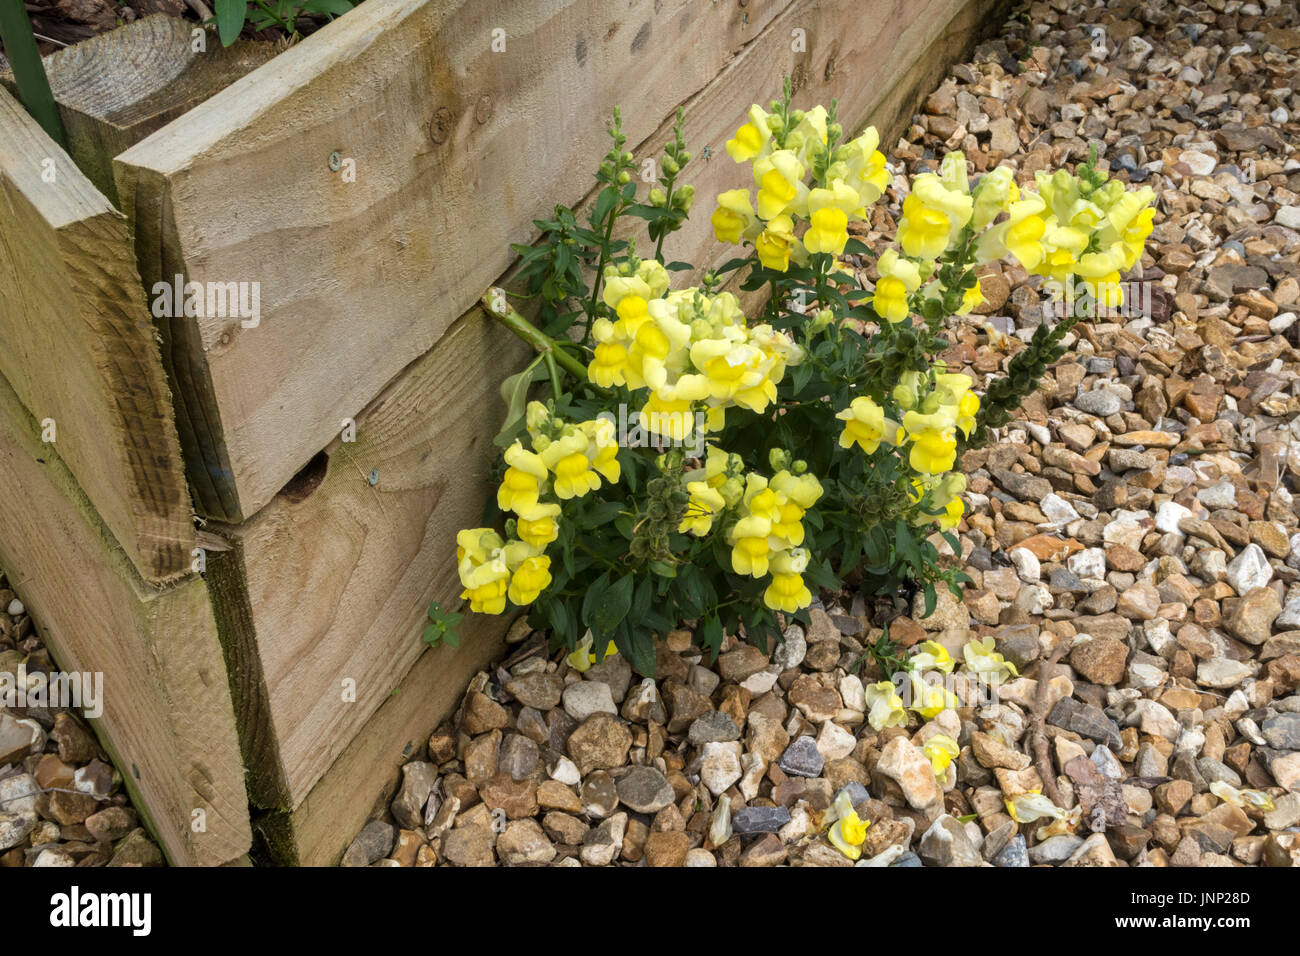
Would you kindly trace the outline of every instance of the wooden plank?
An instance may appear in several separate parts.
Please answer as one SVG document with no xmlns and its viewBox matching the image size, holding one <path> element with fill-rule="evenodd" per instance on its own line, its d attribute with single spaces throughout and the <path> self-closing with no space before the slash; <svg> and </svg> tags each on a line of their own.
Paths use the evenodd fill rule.
<svg viewBox="0 0 1300 956">
<path fill-rule="evenodd" d="M 336 866 L 345 849 L 367 820 L 384 812 L 398 789 L 400 766 L 410 760 L 427 759 L 427 738 L 456 709 L 471 677 L 504 653 L 505 619 L 492 619 L 459 649 L 441 648 L 427 650 L 297 808 L 290 812 L 274 811 L 254 817 L 253 826 L 273 862 L 283 865 Z"/>
<path fill-rule="evenodd" d="M 426 351 L 509 265 L 508 243 L 534 238 L 533 220 L 586 191 L 595 162 L 609 145 L 602 127 L 616 104 L 623 104 L 630 143 L 642 140 L 680 103 L 701 90 L 789 1 L 746 5 L 678 0 L 631 0 L 614 10 L 601 0 L 522 4 L 501 0 L 370 0 L 117 157 L 115 171 L 123 206 L 135 220 L 140 268 L 148 286 L 179 273 L 197 282 L 258 281 L 263 319 L 255 329 L 223 317 L 178 323 L 168 342 L 179 390 L 178 419 L 187 451 L 203 457 L 191 473 L 196 505 L 206 515 L 236 522 L 255 512 L 401 369 Z M 334 152 L 343 168 L 329 169 Z"/>
<path fill-rule="evenodd" d="M 144 814 L 167 857 L 175 865 L 219 865 L 246 852 L 252 840 L 233 712 L 214 621 L 204 583 L 195 576 L 160 591 L 143 582 L 56 452 L 39 439 L 39 428 L 6 382 L 0 378 L 0 560 L 61 669 L 102 674 L 103 715 L 91 723 L 119 767 L 136 806 Z"/>
<path fill-rule="evenodd" d="M 485 499 L 491 488 L 484 473 L 498 450 L 491 444 L 505 411 L 496 389 L 502 378 L 519 367 L 527 349 L 479 310 L 472 311 L 357 419 L 355 441 L 337 440 L 260 512 L 239 526 L 209 525 L 210 531 L 231 541 L 231 550 L 209 556 L 209 577 L 232 673 L 253 803 L 266 807 L 295 808 L 404 677 L 424 649 L 419 636 L 432 599 L 452 609 L 460 604 L 454 549 L 456 531 L 480 523 Z M 465 620 L 463 642 L 476 645 L 497 625 L 493 619 L 476 616 Z"/>
<path fill-rule="evenodd" d="M 118 202 L 112 167 L 113 157 L 276 55 L 274 43 L 242 40 L 223 48 L 214 32 L 207 32 L 192 21 L 165 14 L 154 14 L 59 50 L 42 59 L 67 135 L 71 157 L 95 186 L 113 203 Z M 14 92 L 12 75 L 0 72 L 0 80 Z"/>
<path fill-rule="evenodd" d="M 191 507 L 155 331 L 146 310 L 125 221 L 6 91 L 0 93 L 0 370 L 37 420 L 53 419 L 58 451 L 145 580 L 157 583 L 176 578 L 189 570 L 194 538 Z"/>
</svg>

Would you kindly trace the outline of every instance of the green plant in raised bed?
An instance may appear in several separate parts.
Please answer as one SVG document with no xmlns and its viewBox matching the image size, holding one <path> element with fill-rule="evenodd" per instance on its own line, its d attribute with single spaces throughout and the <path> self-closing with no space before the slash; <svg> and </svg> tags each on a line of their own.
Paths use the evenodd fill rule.
<svg viewBox="0 0 1300 956">
<path fill-rule="evenodd" d="M 322 16 L 330 18 L 349 12 L 359 0 L 214 0 L 214 17 L 223 46 L 230 46 L 240 35 L 246 25 L 256 31 L 277 27 L 291 37 L 298 32 L 297 20 L 305 16 Z"/>
<path fill-rule="evenodd" d="M 993 170 L 972 185 L 961 153 L 947 155 L 938 171 L 917 175 L 903 204 L 896 247 L 878 251 L 849 232 L 892 182 L 873 128 L 846 142 L 834 108 L 792 109 L 789 85 L 767 112 L 757 105 L 726 147 L 733 161 L 751 166 L 754 187 L 719 194 L 712 220 L 716 238 L 751 250 L 702 277 L 701 285 L 671 290 L 670 273 L 691 266 L 663 260 L 663 239 L 686 219 L 692 194 L 676 178 L 689 160 L 678 125 L 647 203 L 639 202 L 618 114 L 610 131 L 614 143 L 596 175 L 601 187 L 586 221 L 560 206 L 535 247 L 521 247 L 529 293 L 543 299 L 543 330 L 526 321 L 495 288 L 483 298 L 490 313 L 536 348 L 550 378 L 550 399 L 525 403 L 530 373 L 507 388 L 512 421 L 502 438 L 505 470 L 486 526 L 459 532 L 456 553 L 465 600 L 479 614 L 527 607 L 534 626 L 549 627 L 556 647 L 615 645 L 643 674 L 655 671 L 654 637 L 688 621 L 699 644 L 716 655 L 725 633 L 741 633 L 762 648 L 781 635 L 783 623 L 806 618 L 815 589 L 837 590 L 849 583 L 888 600 L 920 594 L 927 615 L 944 587 L 959 596 L 964 575 L 941 561 L 940 546 L 957 552 L 965 478 L 958 465 L 962 444 L 980 439 L 1037 381 L 1060 340 L 1054 335 L 1022 352 L 1010 386 L 991 385 L 994 417 L 983 419 L 971 377 L 950 371 L 941 360 L 946 318 L 967 313 L 981 300 L 976 266 L 1005 256 L 1054 281 L 1079 276 L 1109 302 L 1150 231 L 1150 190 L 1128 193 L 1090 167 L 1039 176 L 1038 191 L 1021 193 L 1008 169 Z M 642 259 L 628 241 L 613 238 L 623 215 L 646 220 L 656 255 Z M 722 279 L 735 271 L 741 292 L 767 292 L 767 305 L 754 323 Z M 921 690 L 911 707 L 927 719 L 950 704 L 950 692 Z M 883 681 L 873 710 L 881 721 L 900 720 L 898 697 Z M 880 666 L 905 670 L 900 651 L 887 637 L 870 649 Z M 865 286 L 844 257 L 875 262 L 876 282 Z M 1003 668 L 983 644 L 966 656 Z M 953 661 L 937 646 L 926 651 L 949 674 Z"/>
</svg>

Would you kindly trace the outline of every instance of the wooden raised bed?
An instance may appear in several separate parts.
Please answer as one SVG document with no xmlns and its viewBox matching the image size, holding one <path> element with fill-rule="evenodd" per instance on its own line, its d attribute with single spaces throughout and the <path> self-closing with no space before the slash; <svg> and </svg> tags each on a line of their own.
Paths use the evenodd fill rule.
<svg viewBox="0 0 1300 956">
<path fill-rule="evenodd" d="M 173 280 L 260 283 L 261 322 L 248 328 L 232 317 L 159 318 L 160 352 L 194 509 L 205 518 L 207 585 L 224 654 L 256 828 L 280 862 L 330 863 L 394 784 L 398 765 L 423 751 L 428 733 L 454 709 L 467 678 L 500 650 L 505 620 L 466 618 L 461 649 L 425 650 L 417 638 L 429 601 L 458 604 L 453 532 L 481 514 L 491 441 L 502 410 L 496 389 L 524 356 L 473 304 L 511 265 L 507 243 L 529 241 L 555 203 L 583 201 L 594 162 L 608 148 L 603 125 L 618 104 L 636 156 L 658 155 L 679 104 L 686 106 L 686 137 L 697 159 L 687 171 L 702 206 L 669 251 L 675 257 L 708 264 L 732 253 L 712 239 L 707 208 L 716 193 L 739 183 L 723 147 L 754 99 L 766 101 L 791 74 L 799 106 L 837 98 L 846 128 L 877 124 L 886 152 L 922 94 L 969 44 L 994 0 L 787 0 L 769 3 L 633 0 L 613 12 L 599 0 L 544 3 L 369 0 L 351 13 L 234 82 L 111 158 L 114 189 L 132 228 L 142 288 Z M 19 367 L 56 393 L 47 369 L 24 359 Z M 355 422 L 355 441 L 341 437 L 346 422 Z"/>
</svg>

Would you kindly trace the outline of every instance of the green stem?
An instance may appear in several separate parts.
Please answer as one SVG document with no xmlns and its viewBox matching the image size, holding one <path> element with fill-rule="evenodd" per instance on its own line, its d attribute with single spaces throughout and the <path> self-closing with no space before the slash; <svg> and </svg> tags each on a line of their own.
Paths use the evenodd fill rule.
<svg viewBox="0 0 1300 956">
<path fill-rule="evenodd" d="M 580 382 L 587 382 L 586 369 L 583 364 L 563 350 L 555 341 L 539 330 L 507 303 L 505 295 L 501 289 L 489 289 L 480 301 L 488 312 L 512 332 L 533 347 L 537 352 L 558 365 Z"/>
<path fill-rule="evenodd" d="M 563 393 L 559 369 L 556 362 L 555 355 L 557 350 L 553 349 L 543 353 L 543 358 L 547 368 L 552 388 L 553 398 L 558 402 Z"/>
<path fill-rule="evenodd" d="M 599 299 L 599 293 L 603 280 L 603 272 L 612 236 L 612 232 L 619 213 L 622 202 L 621 197 L 609 211 L 593 284 L 591 300 L 587 310 L 587 317 L 582 341 L 585 346 L 590 340 L 591 328 L 596 318 Z"/>
<path fill-rule="evenodd" d="M 55 142 L 66 151 L 68 147 L 66 136 L 46 75 L 29 18 L 21 0 L 0 0 L 0 38 L 14 74 L 20 100 L 29 113 Z"/>
</svg>

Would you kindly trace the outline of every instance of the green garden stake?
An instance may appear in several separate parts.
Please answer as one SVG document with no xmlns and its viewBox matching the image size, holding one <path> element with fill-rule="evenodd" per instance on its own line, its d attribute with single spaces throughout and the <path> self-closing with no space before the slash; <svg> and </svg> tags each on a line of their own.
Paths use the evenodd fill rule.
<svg viewBox="0 0 1300 956">
<path fill-rule="evenodd" d="M 53 139 L 66 151 L 67 140 L 36 43 L 31 23 L 22 0 L 0 0 L 0 37 L 14 73 L 20 101 L 46 132 Z"/>
</svg>

